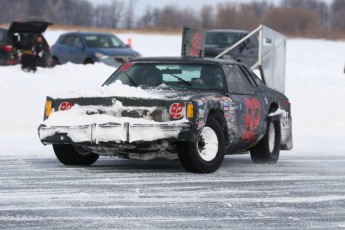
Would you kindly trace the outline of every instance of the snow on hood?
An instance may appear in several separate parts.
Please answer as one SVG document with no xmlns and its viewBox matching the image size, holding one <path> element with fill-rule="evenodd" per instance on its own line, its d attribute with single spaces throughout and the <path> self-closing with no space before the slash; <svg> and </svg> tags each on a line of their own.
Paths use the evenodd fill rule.
<svg viewBox="0 0 345 230">
<path fill-rule="evenodd" d="M 154 91 L 149 91 L 136 87 L 132 87 L 127 85 L 123 85 L 121 81 L 117 81 L 112 84 L 107 86 L 100 87 L 92 89 L 84 90 L 81 89 L 69 91 L 67 92 L 54 94 L 50 97 L 63 99 L 68 98 L 92 97 L 110 97 L 114 96 L 127 97 L 150 98 L 159 99 L 164 98 L 163 96 L 158 93 L 154 93 Z"/>
<path fill-rule="evenodd" d="M 53 98 L 65 99 L 69 98 L 73 98 L 104 97 L 115 97 L 113 96 L 122 97 L 128 97 L 146 99 L 178 99 L 185 100 L 190 98 L 191 94 L 190 92 L 184 93 L 180 91 L 168 90 L 164 89 L 166 85 L 162 84 L 156 88 L 147 89 L 143 89 L 139 87 L 134 87 L 122 84 L 122 81 L 117 81 L 107 86 L 99 87 L 94 89 L 82 90 L 81 89 L 77 90 L 67 91 L 69 92 L 58 93 L 50 95 Z"/>
<path fill-rule="evenodd" d="M 142 118 L 136 118 L 122 117 L 121 112 L 125 109 L 132 109 L 129 107 L 124 107 L 120 101 L 116 100 L 112 106 L 102 106 L 103 114 L 98 114 L 99 106 L 92 105 L 88 106 L 75 104 L 71 109 L 63 111 L 57 111 L 51 114 L 48 119 L 45 120 L 43 124 L 49 126 L 81 126 L 95 123 L 99 124 L 112 122 L 117 123 L 121 123 L 125 122 L 145 124 L 148 123 L 157 123 L 151 118 L 144 117 Z M 163 84 L 157 88 L 149 89 L 145 89 L 124 85 L 121 81 L 117 81 L 108 86 L 104 86 L 94 90 L 76 91 L 71 91 L 66 93 L 61 96 L 61 94 L 56 94 L 55 98 L 63 99 L 72 98 L 81 98 L 104 97 L 127 97 L 144 99 L 177 100 L 177 99 L 186 100 L 191 97 L 191 92 L 187 91 L 183 93 L 180 91 L 168 90 L 164 90 L 165 85 Z M 157 109 L 155 106 L 149 108 L 145 107 L 142 107 L 143 110 L 152 110 L 151 112 Z M 135 110 L 140 112 L 141 106 L 135 108 Z"/>
</svg>

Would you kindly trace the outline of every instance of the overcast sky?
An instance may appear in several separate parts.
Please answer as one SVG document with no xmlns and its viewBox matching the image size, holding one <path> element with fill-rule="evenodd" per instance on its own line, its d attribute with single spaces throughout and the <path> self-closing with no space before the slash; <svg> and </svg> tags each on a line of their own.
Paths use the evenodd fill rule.
<svg viewBox="0 0 345 230">
<path fill-rule="evenodd" d="M 229 2 L 236 3 L 236 2 L 243 3 L 253 2 L 255 0 L 137 0 L 136 5 L 136 7 L 137 17 L 144 13 L 144 12 L 147 7 L 162 8 L 167 5 L 175 5 L 180 8 L 184 9 L 185 8 L 189 8 L 194 9 L 197 11 L 204 5 L 206 4 L 215 6 L 219 3 Z M 87 0 L 90 2 L 94 4 L 95 5 L 104 3 L 109 4 L 110 4 L 112 0 Z M 277 5 L 282 1 L 280 0 L 268 0 L 266 1 L 271 2 Z M 333 0 L 321 0 L 327 3 L 329 3 L 333 2 Z M 263 0 L 258 1 L 259 2 Z"/>
<path fill-rule="evenodd" d="M 251 2 L 254 0 L 137 0 L 136 5 L 136 9 L 139 14 L 144 12 L 144 11 L 147 7 L 162 8 L 167 5 L 175 5 L 180 8 L 189 8 L 198 10 L 202 6 L 206 4 L 211 5 L 217 5 L 218 3 L 229 2 Z M 91 2 L 96 5 L 99 4 L 105 3 L 110 4 L 112 0 L 89 0 L 87 1 Z M 278 3 L 282 0 L 267 0 L 269 1 Z"/>
<path fill-rule="evenodd" d="M 218 3 L 229 2 L 252 2 L 252 0 L 137 0 L 137 10 L 143 12 L 146 8 L 148 6 L 157 7 L 161 8 L 167 5 L 175 5 L 180 8 L 188 8 L 197 10 L 201 8 L 202 6 L 207 4 L 216 6 Z M 276 2 L 280 2 L 280 0 L 270 0 L 268 1 Z"/>
</svg>

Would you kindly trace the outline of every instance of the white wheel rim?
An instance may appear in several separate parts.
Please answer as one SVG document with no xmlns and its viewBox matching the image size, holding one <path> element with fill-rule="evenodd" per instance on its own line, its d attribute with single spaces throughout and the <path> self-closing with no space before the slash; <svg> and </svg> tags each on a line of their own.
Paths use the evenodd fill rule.
<svg viewBox="0 0 345 230">
<path fill-rule="evenodd" d="M 205 126 L 203 129 L 199 139 L 197 143 L 197 146 L 198 152 L 201 158 L 206 161 L 212 161 L 216 157 L 218 150 L 218 140 L 217 136 L 215 132 L 212 128 Z"/>
<path fill-rule="evenodd" d="M 269 131 L 269 149 L 270 153 L 272 153 L 274 149 L 275 141 L 275 130 L 273 122 L 270 126 Z"/>
</svg>

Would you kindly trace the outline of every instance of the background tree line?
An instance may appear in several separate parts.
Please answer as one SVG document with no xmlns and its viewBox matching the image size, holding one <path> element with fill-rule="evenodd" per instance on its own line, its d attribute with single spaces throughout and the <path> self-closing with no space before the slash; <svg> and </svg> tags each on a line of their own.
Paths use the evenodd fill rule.
<svg viewBox="0 0 345 230">
<path fill-rule="evenodd" d="M 0 23 L 9 23 L 17 18 L 28 16 L 36 16 L 44 18 L 56 24 L 128 29 L 155 29 L 164 30 L 179 29 L 183 26 L 187 26 L 204 29 L 223 28 L 245 29 L 250 30 L 255 28 L 260 24 L 264 24 L 285 34 L 292 36 L 321 37 L 345 37 L 345 0 L 334 0 L 330 5 L 320 0 L 281 0 L 280 5 L 274 5 L 267 1 L 255 1 L 248 3 L 230 3 L 225 1 L 216 5 L 203 5 L 199 11 L 187 8 L 181 8 L 175 5 L 168 5 L 164 7 L 154 7 L 148 6 L 140 15 L 136 15 L 136 6 L 137 0 L 112 0 L 110 4 L 102 4 L 94 5 L 86 0 L 32 0 L 28 1 L 18 0 L 1 0 L 0 17 Z"/>
</svg>

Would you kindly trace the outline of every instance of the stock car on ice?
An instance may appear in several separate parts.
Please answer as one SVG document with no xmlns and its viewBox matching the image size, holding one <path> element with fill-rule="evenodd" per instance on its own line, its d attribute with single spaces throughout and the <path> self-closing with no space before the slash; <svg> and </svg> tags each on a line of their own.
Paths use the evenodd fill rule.
<svg viewBox="0 0 345 230">
<path fill-rule="evenodd" d="M 148 159 L 159 158 L 178 159 L 187 171 L 199 173 L 215 172 L 221 165 L 225 155 L 250 152 L 251 159 L 258 163 L 277 163 L 280 150 L 288 150 L 292 148 L 290 100 L 281 93 L 266 86 L 249 67 L 244 64 L 228 60 L 192 57 L 172 57 L 170 58 L 135 58 L 123 64 L 103 84 L 103 90 L 98 96 L 57 98 L 47 97 L 43 124 L 39 128 L 39 136 L 43 144 L 51 144 L 59 161 L 67 165 L 89 165 L 94 163 L 100 155 L 134 159 Z M 121 95 L 120 90 L 125 90 L 127 94 Z"/>
</svg>

